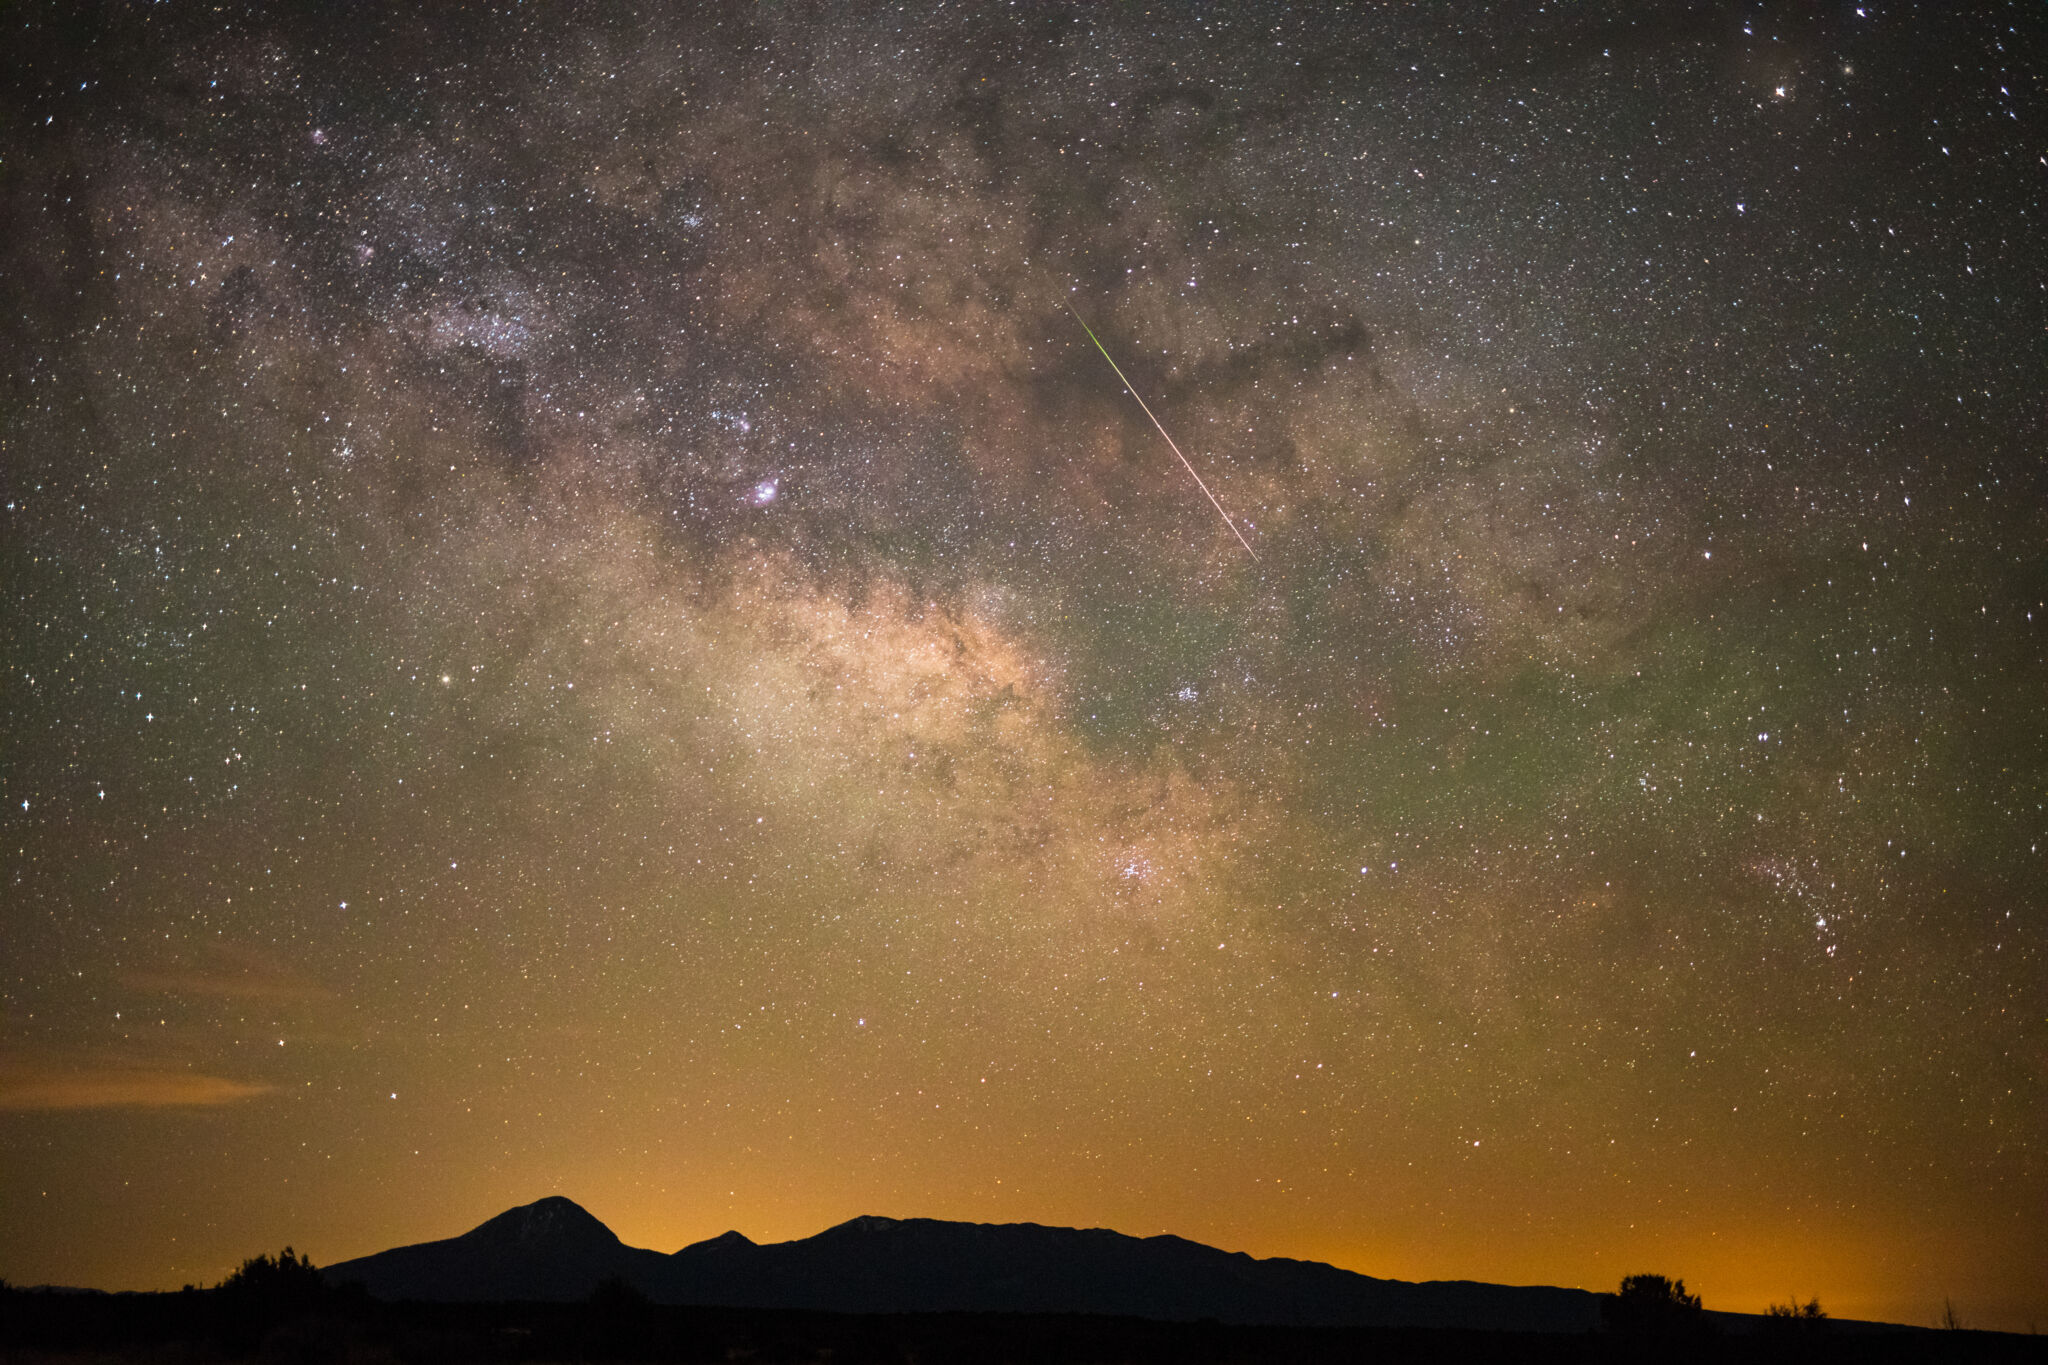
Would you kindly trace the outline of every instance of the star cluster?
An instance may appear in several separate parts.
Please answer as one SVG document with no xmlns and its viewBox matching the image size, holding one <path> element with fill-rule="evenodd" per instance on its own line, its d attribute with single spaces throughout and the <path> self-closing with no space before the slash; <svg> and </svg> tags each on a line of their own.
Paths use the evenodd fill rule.
<svg viewBox="0 0 2048 1365">
<path fill-rule="evenodd" d="M 26 8 L 9 43 L 0 509 L 5 581 L 0 1187 L 7 1278 L 171 1287 L 288 1240 L 326 1261 L 459 1230 L 514 1202 L 567 1192 L 639 1245 L 802 1235 L 859 1212 L 1117 1226 L 1401 1276 L 1585 1284 L 1667 1270 L 1728 1309 L 1817 1292 L 1833 1312 L 1924 1322 L 1948 1296 L 1985 1326 L 2038 1320 L 2047 1180 L 2047 502 L 2042 479 L 2043 31 L 2033 6 L 1826 5 L 1797 20 L 1746 6 L 1125 7 L 143 7 Z M 1091 326 L 1255 549 L 1247 555 L 1090 343 Z"/>
</svg>

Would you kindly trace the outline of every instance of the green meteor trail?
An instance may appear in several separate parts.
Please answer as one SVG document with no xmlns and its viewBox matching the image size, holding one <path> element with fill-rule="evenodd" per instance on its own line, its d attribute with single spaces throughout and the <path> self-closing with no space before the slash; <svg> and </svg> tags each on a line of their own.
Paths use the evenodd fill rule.
<svg viewBox="0 0 2048 1365">
<path fill-rule="evenodd" d="M 1147 416 L 1242 546 L 1256 563 L 1259 557 L 1188 459 L 1180 449 L 1087 324 L 1069 304 L 1068 311 L 1073 315 L 1133 398 L 1137 401 Z"/>
</svg>

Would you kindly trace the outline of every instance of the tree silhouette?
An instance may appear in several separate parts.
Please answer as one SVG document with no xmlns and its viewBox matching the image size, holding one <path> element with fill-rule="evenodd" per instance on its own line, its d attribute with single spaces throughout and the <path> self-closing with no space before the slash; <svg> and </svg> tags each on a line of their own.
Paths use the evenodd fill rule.
<svg viewBox="0 0 2048 1365">
<path fill-rule="evenodd" d="M 1623 1278 L 1618 1293 L 1602 1303 L 1603 1317 L 1612 1331 L 1622 1335 L 1665 1339 L 1696 1336 L 1704 1332 L 1705 1320 L 1700 1297 L 1686 1293 L 1683 1279 L 1674 1281 L 1657 1274 L 1636 1274 Z"/>
</svg>

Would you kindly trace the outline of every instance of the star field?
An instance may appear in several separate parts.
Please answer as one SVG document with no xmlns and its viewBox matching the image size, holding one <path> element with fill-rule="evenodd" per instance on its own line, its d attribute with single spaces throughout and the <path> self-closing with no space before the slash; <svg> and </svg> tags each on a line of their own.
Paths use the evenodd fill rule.
<svg viewBox="0 0 2048 1365">
<path fill-rule="evenodd" d="M 21 7 L 6 45 L 0 486 L 6 651 L 0 770 L 0 1273 L 12 1281 L 176 1288 L 288 1241 L 324 1262 L 459 1231 L 516 1202 L 567 1193 L 638 1245 L 799 1236 L 858 1213 L 1110 1226 L 1404 1277 L 1611 1286 L 1637 1270 L 1680 1275 L 1716 1309 L 1816 1294 L 1835 1314 L 2017 1328 L 2042 1319 L 2047 1191 L 2048 502 L 2042 482 L 2044 33 L 2038 6 L 1452 5 L 1334 11 L 1302 6 L 200 7 Z M 1092 328 L 1256 552 L 1248 556 L 1075 321 Z"/>
</svg>

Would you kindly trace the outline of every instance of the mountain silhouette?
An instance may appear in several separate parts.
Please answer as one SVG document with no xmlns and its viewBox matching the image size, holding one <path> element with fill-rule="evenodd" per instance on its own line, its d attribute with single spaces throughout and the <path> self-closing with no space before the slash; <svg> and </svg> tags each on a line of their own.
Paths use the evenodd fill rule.
<svg viewBox="0 0 2048 1365">
<path fill-rule="evenodd" d="M 376 1298 L 440 1301 L 559 1301 L 585 1299 L 600 1282 L 616 1277 L 639 1286 L 663 1276 L 670 1259 L 655 1251 L 626 1247 L 608 1227 L 570 1199 L 555 1196 L 509 1210 L 458 1237 L 397 1248 L 323 1269 L 330 1284 L 361 1283 Z"/>
<path fill-rule="evenodd" d="M 1599 1296 L 1576 1289 L 1502 1286 L 1466 1281 L 1409 1282 L 1372 1278 L 1313 1261 L 1251 1258 L 1168 1235 L 1140 1238 L 1100 1229 L 859 1217 L 802 1240 L 760 1245 L 733 1231 L 668 1254 L 626 1246 L 601 1222 L 567 1198 L 553 1197 L 503 1213 L 460 1237 L 398 1248 L 330 1266 L 322 1272 L 332 1284 L 359 1283 L 378 1299 L 438 1301 L 567 1301 L 585 1299 L 602 1282 L 617 1277 L 658 1303 L 870 1313 L 959 1311 L 1110 1314 L 1169 1320 L 1254 1324 L 1452 1327 L 1526 1331 L 1585 1331 L 1599 1322 Z"/>
</svg>

